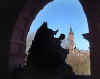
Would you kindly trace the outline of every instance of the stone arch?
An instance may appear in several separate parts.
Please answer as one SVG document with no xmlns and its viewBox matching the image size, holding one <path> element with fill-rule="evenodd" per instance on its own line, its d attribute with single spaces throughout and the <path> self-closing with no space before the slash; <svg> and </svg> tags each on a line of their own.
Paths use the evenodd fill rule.
<svg viewBox="0 0 100 79">
<path fill-rule="evenodd" d="M 10 66 L 13 65 L 16 60 L 17 62 L 16 58 L 13 62 L 11 56 L 15 55 L 14 54 L 13 52 L 16 52 L 16 55 L 14 56 L 18 56 L 19 55 L 18 53 L 21 48 L 21 51 L 24 52 L 25 48 L 25 42 L 28 30 L 29 30 L 29 26 L 34 18 L 35 18 L 36 15 L 39 11 L 41 9 L 49 2 L 52 0 L 44 0 L 46 1 L 38 0 L 26 0 L 26 4 L 25 1 L 23 1 L 20 3 L 20 0 L 17 0 L 14 2 L 12 0 L 10 0 L 10 4 L 11 3 L 13 2 L 12 6 L 11 4 L 10 6 L 9 5 L 7 2 L 7 6 L 0 6 L 2 7 L 6 10 L 4 12 L 3 9 L 0 14 L 1 14 L 0 16 L 2 17 L 2 15 L 6 16 L 7 19 L 5 20 L 2 18 L 0 18 L 1 22 L 0 23 L 1 26 L 5 26 L 1 29 L 1 30 L 4 29 L 2 30 L 6 29 L 4 28 L 6 26 L 10 27 L 9 28 L 7 32 L 6 30 L 6 34 L 10 37 L 5 37 L 1 38 L 6 40 L 5 46 L 6 45 L 7 45 L 6 48 L 8 50 L 8 57 L 11 58 L 11 65 L 8 66 Z M 99 73 L 100 73 L 99 66 L 100 68 L 100 63 L 98 62 L 100 55 L 99 51 L 100 51 L 99 49 L 100 45 L 100 39 L 99 35 L 100 31 L 100 21 L 99 23 L 100 19 L 100 5 L 99 7 L 100 1 L 98 0 L 80 0 L 80 4 L 81 3 L 86 14 L 89 26 L 89 34 L 84 35 L 84 37 L 88 39 L 90 43 L 91 60 L 91 65 L 92 79 L 98 79 L 100 78 Z M 18 1 L 22 6 L 22 4 L 26 5 L 24 7 L 19 5 L 19 4 L 15 5 L 16 1 L 18 4 Z M 10 10 L 12 10 L 11 13 L 7 12 L 6 8 L 7 9 L 8 6 L 10 7 L 8 8 Z M 23 59 L 22 61 L 15 63 L 15 64 L 20 63 L 18 64 L 23 63 Z M 0 56 L 7 57 L 5 56 L 7 55 L 3 54 Z M 21 56 L 22 58 L 23 57 L 23 53 L 22 55 L 20 55 L 19 60 Z M 12 9 L 12 7 L 16 8 L 18 9 Z M 4 50 L 5 54 L 7 51 L 5 50 Z M 9 60 L 8 64 L 10 64 L 10 60 Z M 14 49 L 17 47 L 19 49 Z M 3 4 L 5 3 L 3 0 Z M 2 45 L 3 45 L 2 41 L 1 44 Z M 3 58 L 1 57 L 1 59 L 5 59 Z M 18 37 L 15 36 L 18 35 Z M 3 48 L 5 48 L 4 45 Z M 6 24 L 4 23 L 7 22 Z M 8 1 L 6 0 L 6 2 Z M 5 42 L 4 40 L 3 42 Z M 8 14 L 5 14 L 6 13 Z M 1 50 L 2 52 L 2 49 Z"/>
</svg>

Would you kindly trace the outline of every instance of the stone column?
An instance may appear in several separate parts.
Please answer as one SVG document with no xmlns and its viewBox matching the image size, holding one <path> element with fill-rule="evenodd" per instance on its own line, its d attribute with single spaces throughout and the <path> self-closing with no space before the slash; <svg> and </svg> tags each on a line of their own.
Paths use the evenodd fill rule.
<svg viewBox="0 0 100 79">
<path fill-rule="evenodd" d="M 100 1 L 98 0 L 80 0 L 81 5 L 82 3 L 83 9 L 84 10 L 88 21 L 89 29 L 89 33 L 86 37 L 86 39 L 87 37 L 90 43 L 90 49 L 91 55 L 90 53 L 91 67 L 91 73 L 92 79 L 100 79 L 100 69 L 99 71 L 100 65 L 100 61 L 99 63 L 100 57 Z"/>
</svg>

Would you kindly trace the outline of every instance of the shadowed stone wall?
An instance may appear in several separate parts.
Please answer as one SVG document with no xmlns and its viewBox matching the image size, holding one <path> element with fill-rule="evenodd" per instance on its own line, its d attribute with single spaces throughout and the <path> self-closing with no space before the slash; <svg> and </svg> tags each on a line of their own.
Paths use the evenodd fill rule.
<svg viewBox="0 0 100 79">
<path fill-rule="evenodd" d="M 40 0 L 34 0 L 36 1 L 32 0 L 27 0 L 25 4 L 24 5 L 24 6 L 19 13 L 18 18 L 17 16 L 16 22 L 13 26 L 12 36 L 10 42 L 9 57 L 9 62 L 8 60 L 9 64 L 9 67 L 13 68 L 14 67 L 19 64 L 23 64 L 24 62 L 24 54 L 26 46 L 26 39 L 28 31 L 29 31 L 30 25 L 32 22 L 32 20 L 34 20 L 37 14 L 40 10 L 41 9 L 51 0 L 46 0 L 43 2 Z"/>
<path fill-rule="evenodd" d="M 0 3 L 0 25 L 2 28 L 0 30 L 0 37 L 1 35 L 0 42 L 0 49 L 1 47 L 0 51 L 1 51 L 0 57 L 0 61 L 3 62 L 0 66 L 0 72 L 7 72 L 9 66 L 10 70 L 17 65 L 15 64 L 23 64 L 24 62 L 24 55 L 26 44 L 26 37 L 30 27 L 30 25 L 35 18 L 37 14 L 40 10 L 41 9 L 49 2 L 52 0 L 47 0 L 41 1 L 43 0 L 20 0 L 22 1 L 18 0 L 1 0 Z M 4 33 L 2 32 L 3 30 L 4 32 Z"/>
<path fill-rule="evenodd" d="M 86 14 L 88 22 L 89 28 L 89 34 L 85 35 L 85 39 L 86 38 L 89 40 L 90 44 L 90 49 L 91 55 L 90 53 L 91 57 L 90 55 L 91 63 L 91 67 L 92 79 L 100 79 L 100 74 L 99 76 L 100 72 L 100 69 L 99 71 L 100 64 L 98 60 L 100 59 L 100 1 L 98 0 L 80 0 L 81 3 Z"/>
</svg>

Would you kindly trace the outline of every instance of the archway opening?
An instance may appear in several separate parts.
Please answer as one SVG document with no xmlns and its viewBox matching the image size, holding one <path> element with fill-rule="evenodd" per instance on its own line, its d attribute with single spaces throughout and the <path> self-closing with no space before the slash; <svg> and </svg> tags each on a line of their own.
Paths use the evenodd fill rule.
<svg viewBox="0 0 100 79">
<path fill-rule="evenodd" d="M 61 34 L 59 33 L 64 33 L 66 35 L 66 39 L 63 41 L 62 45 L 64 48 L 68 47 L 68 36 L 70 29 L 71 26 L 72 28 L 72 30 L 74 34 L 73 38 L 74 36 L 73 42 L 74 40 L 74 53 L 69 56 L 69 65 L 70 63 L 73 67 L 74 72 L 75 71 L 77 75 L 88 75 L 92 74 L 90 72 L 90 60 L 88 59 L 90 59 L 89 55 L 90 57 L 89 47 L 88 40 L 87 42 L 84 38 L 83 40 L 82 34 L 87 33 L 88 33 L 88 26 L 86 18 L 84 13 L 80 4 L 77 0 L 70 0 L 72 1 L 68 0 L 69 1 L 64 0 L 60 1 L 62 0 L 55 0 L 54 2 L 50 3 L 46 6 L 45 7 L 44 9 L 40 11 L 36 18 L 31 25 L 31 27 L 27 37 L 27 47 L 26 51 L 28 50 L 31 44 L 31 40 L 33 40 L 35 35 L 36 30 L 40 27 L 43 22 L 46 21 L 48 23 L 48 27 L 54 30 L 59 29 L 59 31 L 57 35 L 55 36 L 57 37 Z M 76 61 L 73 61 L 74 60 Z M 78 61 L 79 60 L 81 61 Z"/>
</svg>

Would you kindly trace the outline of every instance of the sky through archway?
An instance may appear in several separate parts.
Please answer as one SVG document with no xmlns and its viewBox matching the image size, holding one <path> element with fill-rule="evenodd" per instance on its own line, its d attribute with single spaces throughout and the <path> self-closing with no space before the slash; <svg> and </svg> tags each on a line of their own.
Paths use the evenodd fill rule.
<svg viewBox="0 0 100 79">
<path fill-rule="evenodd" d="M 56 0 L 46 5 L 38 14 L 36 18 L 31 25 L 31 27 L 29 33 L 35 32 L 45 20 L 48 24 L 48 27 L 54 30 L 59 29 L 59 31 L 58 36 L 60 33 L 64 33 L 66 35 L 66 39 L 67 38 L 70 27 L 71 24 L 72 28 L 72 29 L 74 33 L 75 44 L 78 49 L 83 50 L 88 50 L 89 45 L 88 41 L 83 38 L 82 35 L 82 34 L 87 33 L 88 33 L 88 25 L 87 20 L 81 5 L 79 2 L 79 0 Z"/>
</svg>

